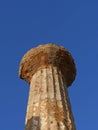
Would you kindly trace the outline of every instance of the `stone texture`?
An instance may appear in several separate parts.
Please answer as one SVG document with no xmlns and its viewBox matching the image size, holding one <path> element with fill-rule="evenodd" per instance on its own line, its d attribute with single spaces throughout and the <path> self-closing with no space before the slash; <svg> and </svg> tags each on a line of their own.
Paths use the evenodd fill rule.
<svg viewBox="0 0 98 130">
<path fill-rule="evenodd" d="M 74 120 L 72 114 L 69 98 L 68 96 L 66 84 L 64 84 L 63 79 L 61 73 L 57 68 L 57 67 L 48 66 L 48 68 L 44 68 L 40 70 L 39 70 L 33 75 L 30 86 L 30 90 L 28 103 L 26 119 L 25 126 L 25 130 L 75 130 Z"/>
<path fill-rule="evenodd" d="M 25 124 L 25 130 L 76 130 L 72 113 L 71 108 L 70 101 L 68 96 L 67 87 L 71 85 L 75 78 L 76 72 L 74 61 L 70 53 L 64 48 L 60 46 L 53 44 L 45 44 L 32 49 L 25 54 L 21 61 L 20 65 L 19 74 L 20 78 L 24 79 L 25 80 L 29 83 L 30 83 L 30 88 L 28 101 L 26 117 Z"/>
<path fill-rule="evenodd" d="M 61 69 L 62 75 L 65 81 L 67 86 L 70 86 L 75 78 L 76 72 L 76 70 L 74 62 L 72 57 L 70 53 L 64 48 L 55 44 L 44 44 L 46 45 L 42 45 L 32 49 L 25 54 L 21 61 L 20 65 L 19 74 L 20 78 L 22 78 L 28 82 L 29 84 L 30 82 L 33 74 L 35 74 L 39 69 L 43 68 L 47 68 L 49 64 L 50 65 L 57 66 L 60 71 Z"/>
</svg>

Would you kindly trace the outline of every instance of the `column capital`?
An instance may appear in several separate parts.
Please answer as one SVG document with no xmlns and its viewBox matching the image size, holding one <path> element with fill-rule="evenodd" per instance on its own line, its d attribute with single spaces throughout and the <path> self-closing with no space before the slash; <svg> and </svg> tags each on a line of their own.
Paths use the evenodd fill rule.
<svg viewBox="0 0 98 130">
<path fill-rule="evenodd" d="M 70 86 L 74 80 L 76 75 L 76 69 L 74 61 L 71 55 L 64 47 L 49 43 L 50 44 L 44 44 L 30 50 L 24 55 L 20 63 L 19 73 L 19 77 L 25 80 L 29 83 L 30 83 L 32 77 L 39 69 L 46 68 L 49 66 L 55 66 L 61 71 L 62 75 L 65 80 L 67 86 Z"/>
</svg>

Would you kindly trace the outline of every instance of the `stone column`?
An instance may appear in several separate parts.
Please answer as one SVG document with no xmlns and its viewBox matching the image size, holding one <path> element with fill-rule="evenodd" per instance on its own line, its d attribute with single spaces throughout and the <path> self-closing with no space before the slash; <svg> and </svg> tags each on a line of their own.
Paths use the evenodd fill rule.
<svg viewBox="0 0 98 130">
<path fill-rule="evenodd" d="M 25 80 L 29 83 L 30 83 L 30 88 L 28 101 L 26 117 L 25 126 L 25 130 L 76 130 L 72 113 L 71 108 L 70 101 L 68 95 L 67 89 L 71 84 L 75 78 L 76 72 L 75 65 L 73 59 L 68 51 L 64 48 L 60 46 L 53 44 L 46 44 L 39 46 L 36 48 L 32 49 L 25 54 L 20 64 L 20 68 L 19 72 L 20 78 L 24 79 Z"/>
</svg>

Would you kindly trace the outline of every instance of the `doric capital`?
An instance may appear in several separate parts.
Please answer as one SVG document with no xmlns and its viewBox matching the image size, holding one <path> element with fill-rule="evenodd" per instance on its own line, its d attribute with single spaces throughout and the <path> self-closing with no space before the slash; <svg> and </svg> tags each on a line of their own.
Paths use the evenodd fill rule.
<svg viewBox="0 0 98 130">
<path fill-rule="evenodd" d="M 75 66 L 74 61 L 70 53 L 63 47 L 59 46 L 55 44 L 44 44 L 42 45 L 41 45 L 28 51 L 24 56 L 21 61 L 20 65 L 19 74 L 20 78 L 24 79 L 25 80 L 29 83 L 30 83 L 32 76 L 37 71 L 42 68 L 43 68 L 47 67 L 46 68 L 51 65 L 54 66 L 55 66 L 61 71 L 62 75 L 65 80 L 67 86 L 70 86 L 73 81 L 75 78 L 76 73 L 76 69 Z"/>
</svg>

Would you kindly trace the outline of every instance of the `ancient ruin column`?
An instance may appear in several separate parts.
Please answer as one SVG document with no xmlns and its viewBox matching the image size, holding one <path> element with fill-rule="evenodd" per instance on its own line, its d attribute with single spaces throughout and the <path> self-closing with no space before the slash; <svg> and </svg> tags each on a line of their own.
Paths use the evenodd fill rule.
<svg viewBox="0 0 98 130">
<path fill-rule="evenodd" d="M 70 53 L 64 48 L 55 44 L 44 44 L 28 51 L 21 60 L 19 73 L 20 77 L 21 78 L 25 80 L 30 84 L 30 88 L 28 101 L 26 117 L 25 126 L 25 130 L 76 130 L 72 113 L 71 108 L 70 101 L 68 95 L 67 89 L 71 84 L 75 78 L 76 72 L 75 65 L 72 57 Z"/>
</svg>

